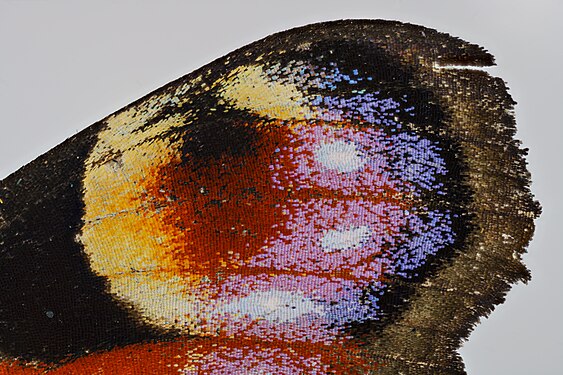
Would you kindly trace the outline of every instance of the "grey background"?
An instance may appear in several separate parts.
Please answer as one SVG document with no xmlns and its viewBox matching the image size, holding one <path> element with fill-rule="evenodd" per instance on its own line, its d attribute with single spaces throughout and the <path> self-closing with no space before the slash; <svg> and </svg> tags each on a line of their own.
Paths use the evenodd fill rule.
<svg viewBox="0 0 563 375">
<path fill-rule="evenodd" d="M 479 325 L 461 350 L 470 374 L 563 374 L 563 312 L 561 224 L 562 202 L 558 194 L 563 191 L 561 172 L 563 140 L 561 113 L 563 76 L 561 72 L 563 27 L 559 17 L 563 14 L 563 2 L 546 0 L 524 1 L 425 1 L 421 0 L 353 1 L 188 1 L 124 1 L 0 0 L 0 178 L 4 177 L 80 130 L 153 90 L 235 49 L 272 33 L 312 22 L 348 18 L 378 18 L 399 20 L 431 27 L 483 46 L 496 56 L 498 66 L 488 71 L 506 80 L 517 103 L 518 137 L 530 151 L 528 159 L 534 182 L 531 188 L 545 208 L 525 261 L 533 273 L 533 280 L 527 285 L 516 285 L 503 305 Z"/>
</svg>

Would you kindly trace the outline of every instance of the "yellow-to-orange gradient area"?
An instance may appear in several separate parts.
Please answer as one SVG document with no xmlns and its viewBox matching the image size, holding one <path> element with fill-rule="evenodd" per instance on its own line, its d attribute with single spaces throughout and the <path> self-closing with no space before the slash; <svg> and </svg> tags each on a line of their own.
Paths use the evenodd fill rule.
<svg viewBox="0 0 563 375">
<path fill-rule="evenodd" d="M 190 294 L 194 281 L 187 275 L 179 276 L 178 267 L 169 248 L 175 240 L 162 227 L 159 213 L 147 198 L 145 187 L 150 179 L 155 178 L 154 172 L 179 158 L 181 142 L 171 137 L 161 137 L 164 132 L 186 124 L 180 119 L 171 117 L 149 127 L 142 128 L 160 107 L 160 102 L 154 100 L 137 108 L 122 112 L 108 119 L 106 128 L 100 132 L 98 142 L 87 161 L 84 182 L 84 202 L 85 206 L 84 225 L 79 239 L 83 244 L 93 270 L 108 279 L 110 292 L 120 299 L 133 305 L 148 321 L 160 326 L 171 328 L 175 320 L 186 330 L 193 332 L 198 330 L 191 319 L 193 313 L 191 309 L 197 297 Z"/>
</svg>

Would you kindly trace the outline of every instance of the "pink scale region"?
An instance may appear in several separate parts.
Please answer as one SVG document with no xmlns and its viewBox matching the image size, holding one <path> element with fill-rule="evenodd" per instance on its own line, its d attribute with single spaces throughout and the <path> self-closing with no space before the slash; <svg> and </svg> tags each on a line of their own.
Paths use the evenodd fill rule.
<svg viewBox="0 0 563 375">
<path fill-rule="evenodd" d="M 220 300 L 218 312 L 227 323 L 224 327 L 225 335 L 238 334 L 252 334 L 263 339 L 281 339 L 293 341 L 305 341 L 313 343 L 329 343 L 342 342 L 342 333 L 339 327 L 333 325 L 339 317 L 337 311 L 345 306 L 350 310 L 355 308 L 361 292 L 356 283 L 342 278 L 312 275 L 262 275 L 253 276 L 240 276 L 231 278 L 225 282 L 225 286 L 220 295 L 226 296 Z M 363 314 L 369 313 L 368 309 L 364 308 Z"/>
<path fill-rule="evenodd" d="M 376 195 L 393 188 L 396 182 L 392 181 L 385 156 L 386 149 L 385 136 L 382 131 L 370 127 L 366 127 L 360 130 L 349 125 L 338 128 L 331 126 L 314 126 L 301 125 L 294 127 L 287 146 L 276 150 L 276 162 L 270 167 L 273 171 L 273 185 L 281 190 L 291 187 L 297 190 L 308 189 L 328 188 L 336 193 L 346 195 Z M 340 146 L 344 144 L 356 149 L 356 155 L 336 155 L 342 157 L 357 156 L 358 168 L 348 172 L 340 172 L 335 168 L 326 167 L 319 158 L 319 150 L 325 147 L 330 149 L 330 145 Z"/>
<path fill-rule="evenodd" d="M 194 350 L 191 365 L 194 371 L 223 373 L 255 365 L 248 358 L 256 358 L 256 371 L 294 373 L 330 373 L 333 366 L 341 366 L 335 373 L 351 373 L 352 369 L 361 368 L 366 360 L 359 355 L 362 342 L 348 333 L 348 328 L 353 324 L 379 319 L 379 299 L 390 279 L 422 265 L 427 257 L 452 242 L 449 213 L 426 207 L 420 198 L 425 191 L 439 187 L 435 177 L 443 169 L 434 144 L 415 135 L 389 134 L 378 128 L 320 121 L 305 123 L 244 124 L 256 128 L 258 136 L 251 151 L 202 161 L 196 160 L 171 165 L 161 172 L 158 185 L 148 191 L 159 207 L 169 207 L 158 202 L 179 201 L 182 205 L 163 212 L 177 239 L 178 246 L 172 253 L 186 277 L 202 278 L 190 293 L 206 296 L 194 318 L 203 331 L 212 332 Z M 414 175 L 402 166 L 423 172 Z"/>
<path fill-rule="evenodd" d="M 282 234 L 268 242 L 263 252 L 251 259 L 250 265 L 278 269 L 291 269 L 295 271 L 336 277 L 353 281 L 362 286 L 377 280 L 378 274 L 372 270 L 381 270 L 385 245 L 393 243 L 401 238 L 399 230 L 407 225 L 407 216 L 404 209 L 396 205 L 352 197 L 346 200 L 314 199 L 304 202 L 296 200 L 289 202 L 284 212 L 288 217 L 284 227 L 289 235 Z M 357 231 L 363 231 L 361 238 L 357 245 L 333 249 L 322 243 L 330 230 L 343 233 Z M 363 273 L 361 269 L 372 269 Z"/>
<path fill-rule="evenodd" d="M 427 256 L 453 241 L 448 213 L 426 208 L 420 200 L 415 198 L 422 189 L 410 179 L 403 179 L 402 171 L 394 168 L 392 163 L 409 163 L 416 168 L 421 164 L 437 165 L 435 152 L 417 148 L 433 145 L 416 137 L 388 136 L 381 130 L 370 127 L 359 128 L 340 124 L 336 125 L 295 125 L 288 134 L 287 146 L 276 148 L 274 161 L 271 165 L 273 188 L 292 192 L 291 197 L 281 207 L 284 220 L 273 226 L 278 227 L 278 234 L 269 238 L 258 253 L 240 265 L 244 268 L 257 268 L 273 272 L 301 273 L 310 277 L 294 289 L 317 302 L 325 309 L 321 321 L 344 329 L 349 323 L 378 318 L 377 294 L 370 296 L 366 304 L 365 289 L 384 291 L 386 277 L 420 266 Z M 284 276 L 282 284 L 291 285 L 290 279 L 296 276 Z M 322 147 L 335 154 L 334 158 L 321 153 Z M 324 288 L 334 282 L 339 283 L 343 288 Z M 331 291 L 319 295 L 318 290 Z M 405 191 L 418 194 L 405 195 Z M 404 150 L 414 150 L 414 155 Z"/>
</svg>

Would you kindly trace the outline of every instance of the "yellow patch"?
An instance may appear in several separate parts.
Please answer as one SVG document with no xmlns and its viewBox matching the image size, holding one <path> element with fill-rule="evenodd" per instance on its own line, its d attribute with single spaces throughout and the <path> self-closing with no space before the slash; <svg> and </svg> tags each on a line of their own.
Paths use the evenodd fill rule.
<svg viewBox="0 0 563 375">
<path fill-rule="evenodd" d="M 87 159 L 83 184 L 84 188 L 84 225 L 78 239 L 83 245 L 88 256 L 92 270 L 109 281 L 109 291 L 120 299 L 132 304 L 149 322 L 157 325 L 201 334 L 193 317 L 201 315 L 202 311 L 196 311 L 195 307 L 204 296 L 193 293 L 200 280 L 178 277 L 178 268 L 171 254 L 173 239 L 169 237 L 143 188 L 144 182 L 155 177 L 150 173 L 180 156 L 181 141 L 162 137 L 162 133 L 187 124 L 184 117 L 173 116 L 147 127 L 147 121 L 153 118 L 163 106 L 179 97 L 180 90 L 187 90 L 182 86 L 175 93 L 154 96 L 136 106 L 112 116 L 106 120 L 106 126 L 98 135 L 98 141 Z"/>
<path fill-rule="evenodd" d="M 315 114 L 309 106 L 305 105 L 306 100 L 295 84 L 287 83 L 283 83 L 271 80 L 264 71 L 260 65 L 253 65 L 251 66 L 242 66 L 234 69 L 232 74 L 227 79 L 220 91 L 223 98 L 237 109 L 244 110 L 254 113 L 260 116 L 284 120 L 304 120 L 314 118 Z"/>
</svg>

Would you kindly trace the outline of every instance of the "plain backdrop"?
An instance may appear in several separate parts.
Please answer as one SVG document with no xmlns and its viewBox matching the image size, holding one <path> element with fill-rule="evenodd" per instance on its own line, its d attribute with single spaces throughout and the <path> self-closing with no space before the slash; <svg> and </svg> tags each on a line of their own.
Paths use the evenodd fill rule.
<svg viewBox="0 0 563 375">
<path fill-rule="evenodd" d="M 237 48 L 275 32 L 314 22 L 348 18 L 378 18 L 403 21 L 431 27 L 483 46 L 496 56 L 498 67 L 487 70 L 507 81 L 517 105 L 518 137 L 530 151 L 528 160 L 533 179 L 532 189 L 544 209 L 525 260 L 534 277 L 528 285 L 517 284 L 509 294 L 505 303 L 479 325 L 461 350 L 469 374 L 563 374 L 563 276 L 563 255 L 561 243 L 563 206 L 559 194 L 563 193 L 562 172 L 562 74 L 563 2 L 555 0 L 517 1 L 513 0 L 429 1 L 419 0 L 321 1 L 293 0 L 271 1 L 124 1 L 0 0 L 0 179 L 82 129 L 155 89 Z"/>
</svg>

